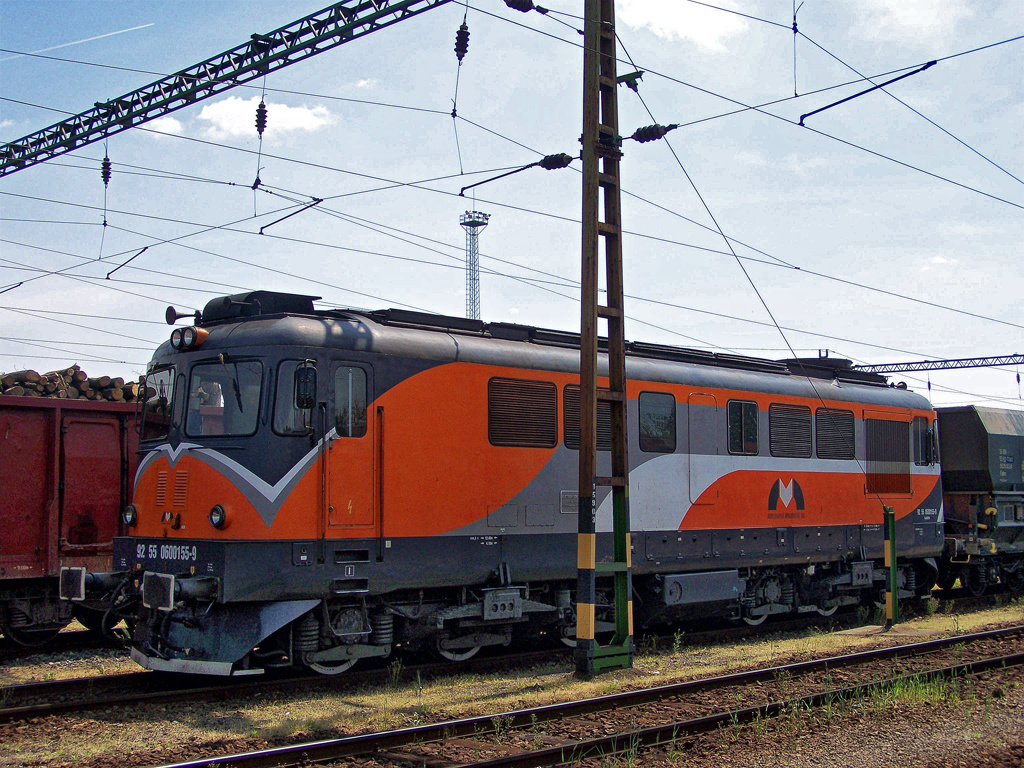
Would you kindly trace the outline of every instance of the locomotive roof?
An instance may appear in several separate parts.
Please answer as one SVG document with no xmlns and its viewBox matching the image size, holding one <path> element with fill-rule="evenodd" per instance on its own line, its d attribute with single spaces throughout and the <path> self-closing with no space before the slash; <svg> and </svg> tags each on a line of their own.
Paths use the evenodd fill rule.
<svg viewBox="0 0 1024 768">
<path fill-rule="evenodd" d="M 265 321 L 293 316 L 346 321 L 369 322 L 384 329 L 391 328 L 441 332 L 465 337 L 527 343 L 538 346 L 566 349 L 579 349 L 581 336 L 577 333 L 504 322 L 492 322 L 399 309 L 368 310 L 350 309 L 315 310 L 313 302 L 321 297 L 266 291 L 253 291 L 210 300 L 197 320 L 197 325 L 211 329 L 222 325 L 261 320 Z M 762 373 L 789 374 L 833 381 L 885 387 L 888 381 L 884 376 L 855 370 L 848 359 L 827 357 L 774 360 L 629 340 L 626 345 L 627 357 L 671 361 Z M 599 340 L 599 351 L 607 352 L 607 341 Z M 278 343 L 289 343 L 282 337 Z M 298 338 L 290 343 L 302 343 Z M 284 336 L 290 335 L 281 327 Z"/>
</svg>

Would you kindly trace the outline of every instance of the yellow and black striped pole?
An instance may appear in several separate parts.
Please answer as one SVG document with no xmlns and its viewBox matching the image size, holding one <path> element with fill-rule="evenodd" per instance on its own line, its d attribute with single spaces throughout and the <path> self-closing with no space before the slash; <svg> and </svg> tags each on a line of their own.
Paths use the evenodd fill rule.
<svg viewBox="0 0 1024 768">
<path fill-rule="evenodd" d="M 896 521 L 894 508 L 890 506 L 883 506 L 884 530 L 884 562 L 889 571 L 886 589 L 886 630 L 890 629 L 893 625 L 899 622 L 898 583 L 897 579 L 898 573 L 896 558 Z"/>
<path fill-rule="evenodd" d="M 578 543 L 578 569 L 576 615 L 576 653 L 577 669 L 580 674 L 591 675 L 594 671 L 593 662 L 596 645 L 596 489 L 592 482 L 590 490 L 591 494 L 587 496 L 580 495 L 579 502 Z"/>
</svg>

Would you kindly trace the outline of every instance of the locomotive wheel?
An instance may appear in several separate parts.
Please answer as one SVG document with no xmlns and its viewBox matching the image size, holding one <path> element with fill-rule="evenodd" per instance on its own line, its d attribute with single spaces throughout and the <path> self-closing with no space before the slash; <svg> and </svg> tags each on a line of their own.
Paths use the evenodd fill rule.
<svg viewBox="0 0 1024 768">
<path fill-rule="evenodd" d="M 763 623 L 767 619 L 768 615 L 767 613 L 759 615 L 751 615 L 744 611 L 742 618 L 745 623 L 751 626 L 758 626 Z"/>
<path fill-rule="evenodd" d="M 963 569 L 960 578 L 961 585 L 965 588 L 968 593 L 974 597 L 980 597 L 985 593 L 987 585 L 983 578 L 983 574 L 978 568 L 972 567 Z"/>
<path fill-rule="evenodd" d="M 349 659 L 344 661 L 321 663 L 311 663 L 308 665 L 310 669 L 322 675 L 332 676 L 343 673 L 355 665 L 357 659 Z"/>
<path fill-rule="evenodd" d="M 456 662 L 464 661 L 469 659 L 476 655 L 480 650 L 482 646 L 477 646 L 461 651 L 445 649 L 441 647 L 439 639 L 435 645 L 436 649 L 440 656 L 449 661 Z"/>
<path fill-rule="evenodd" d="M 838 602 L 828 607 L 824 607 L 820 605 L 816 606 L 816 610 L 818 614 L 824 617 L 829 617 L 833 615 L 837 612 L 838 608 Z"/>
<path fill-rule="evenodd" d="M 1015 595 L 1024 595 L 1024 566 L 1020 566 L 1013 572 L 1004 572 L 1001 577 L 1010 592 Z"/>
<path fill-rule="evenodd" d="M 59 633 L 63 627 L 40 629 L 25 629 L 9 627 L 4 626 L 2 629 L 2 634 L 8 638 L 16 644 L 28 647 L 34 647 L 43 645 L 54 639 Z"/>
</svg>

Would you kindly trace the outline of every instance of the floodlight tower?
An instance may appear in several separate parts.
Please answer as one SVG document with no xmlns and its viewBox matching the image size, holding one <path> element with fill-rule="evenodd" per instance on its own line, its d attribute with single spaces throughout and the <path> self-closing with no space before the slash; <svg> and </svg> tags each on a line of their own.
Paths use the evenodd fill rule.
<svg viewBox="0 0 1024 768">
<path fill-rule="evenodd" d="M 490 215 L 476 211 L 468 211 L 460 217 L 460 224 L 466 231 L 466 317 L 470 319 L 480 319 L 481 315 L 479 264 L 479 234 L 487 225 Z"/>
</svg>

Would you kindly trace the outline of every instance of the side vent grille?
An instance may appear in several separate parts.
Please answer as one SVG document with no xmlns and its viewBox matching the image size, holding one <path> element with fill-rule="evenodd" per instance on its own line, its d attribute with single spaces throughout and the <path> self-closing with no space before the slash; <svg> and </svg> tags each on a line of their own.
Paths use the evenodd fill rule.
<svg viewBox="0 0 1024 768">
<path fill-rule="evenodd" d="M 578 451 L 580 447 L 580 423 L 581 397 L 579 385 L 567 385 L 564 389 L 564 439 L 566 447 Z M 607 401 L 597 401 L 597 450 L 602 451 L 610 451 L 612 442 L 611 421 L 611 403 Z"/>
<path fill-rule="evenodd" d="M 772 403 L 769 408 L 770 454 L 777 457 L 808 458 L 812 456 L 812 427 L 811 408 L 804 406 Z"/>
<path fill-rule="evenodd" d="M 157 508 L 162 508 L 166 506 L 166 497 L 168 474 L 165 470 L 158 473 L 157 479 L 156 496 L 155 503 Z"/>
<path fill-rule="evenodd" d="M 816 434 L 817 456 L 822 459 L 853 459 L 855 455 L 855 424 L 853 411 L 821 408 L 816 411 Z"/>
<path fill-rule="evenodd" d="M 555 447 L 557 443 L 557 389 L 553 383 L 538 381 L 493 378 L 488 383 L 488 436 L 492 445 L 549 448 Z"/>
<path fill-rule="evenodd" d="M 189 477 L 187 472 L 180 472 L 176 474 L 174 484 L 174 508 L 180 508 L 185 506 L 187 499 L 188 483 Z"/>
</svg>

